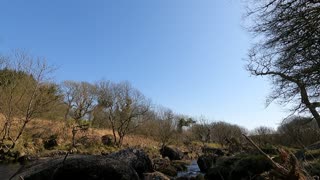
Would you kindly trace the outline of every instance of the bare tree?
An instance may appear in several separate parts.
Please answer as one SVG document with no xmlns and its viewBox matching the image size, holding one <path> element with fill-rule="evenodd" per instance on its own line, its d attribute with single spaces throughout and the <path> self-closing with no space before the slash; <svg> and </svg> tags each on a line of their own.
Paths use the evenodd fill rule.
<svg viewBox="0 0 320 180">
<path fill-rule="evenodd" d="M 245 133 L 246 130 L 238 125 L 230 124 L 229 123 L 220 121 L 221 122 L 215 122 L 211 123 L 211 137 L 213 141 L 217 142 L 222 145 L 226 145 L 232 143 L 239 143 L 242 133 Z"/>
<path fill-rule="evenodd" d="M 105 119 L 109 122 L 113 132 L 114 141 L 118 146 L 122 146 L 123 138 L 129 133 L 130 133 L 140 125 L 144 120 L 143 116 L 146 115 L 149 110 L 150 106 L 149 100 L 148 100 L 137 90 L 132 87 L 128 82 L 118 83 L 111 83 L 107 81 L 101 81 L 98 85 L 98 103 L 99 109 L 103 112 Z"/>
<path fill-rule="evenodd" d="M 258 142 L 260 146 L 261 145 L 266 145 L 267 143 L 271 143 L 272 141 L 273 136 L 271 135 L 275 134 L 275 130 L 272 128 L 264 126 L 260 126 L 260 127 L 255 128 L 252 133 L 252 138 Z"/>
<path fill-rule="evenodd" d="M 55 103 L 59 100 L 59 96 L 54 93 L 54 88 L 50 82 L 49 84 L 49 76 L 53 69 L 53 68 L 47 65 L 44 58 L 34 57 L 22 51 L 17 51 L 9 56 L 1 56 L 2 61 L 6 63 L 1 71 L 0 96 L 1 99 L 0 108 L 1 113 L 5 116 L 5 124 L 2 131 L 3 135 L 1 141 L 7 140 L 11 143 L 6 142 L 2 148 L 4 152 L 9 152 L 13 149 L 23 133 L 27 124 L 32 120 L 40 115 L 41 113 L 49 111 Z M 14 120 L 18 122 L 19 126 L 15 133 L 11 135 L 11 125 Z"/>
<path fill-rule="evenodd" d="M 292 146 L 296 147 L 303 148 L 306 146 L 310 145 L 320 140 L 320 131 L 315 121 L 310 121 L 310 118 L 306 117 L 302 117 L 295 116 L 288 118 L 284 120 L 278 128 L 278 133 L 282 136 L 278 138 L 281 144 L 288 146 Z"/>
<path fill-rule="evenodd" d="M 93 85 L 87 82 L 86 82 L 64 81 L 61 86 L 65 97 L 65 102 L 67 106 L 67 107 L 65 115 L 65 120 L 67 120 L 69 115 L 73 119 L 78 123 L 83 118 L 90 113 L 91 113 L 95 106 L 96 92 L 96 87 Z"/>
<path fill-rule="evenodd" d="M 249 7 L 250 9 L 249 15 L 254 21 L 254 25 L 248 28 L 257 36 L 259 42 L 254 45 L 249 54 L 249 61 L 246 69 L 254 76 L 265 76 L 270 77 L 273 83 L 273 91 L 268 99 L 268 103 L 278 99 L 280 103 L 294 103 L 293 112 L 307 112 L 311 113 L 320 128 L 320 116 L 319 112 L 320 104 L 320 18 L 320 3 L 317 1 L 307 1 L 303 0 L 299 1 L 294 0 L 282 1 L 271 0 L 263 1 L 260 0 L 252 2 L 253 6 Z"/>
<path fill-rule="evenodd" d="M 155 136 L 161 144 L 161 149 L 173 142 L 174 136 L 176 132 L 175 127 L 174 116 L 173 112 L 169 109 L 163 108 L 164 107 L 159 107 L 157 111 L 157 118 L 158 126 L 155 130 L 156 132 Z"/>
<path fill-rule="evenodd" d="M 194 125 L 191 130 L 196 137 L 196 139 L 200 140 L 202 143 L 204 147 L 205 145 L 205 144 L 210 142 L 211 140 L 211 128 L 209 123 L 207 119 L 203 117 L 201 117 L 197 120 L 197 124 Z"/>
</svg>

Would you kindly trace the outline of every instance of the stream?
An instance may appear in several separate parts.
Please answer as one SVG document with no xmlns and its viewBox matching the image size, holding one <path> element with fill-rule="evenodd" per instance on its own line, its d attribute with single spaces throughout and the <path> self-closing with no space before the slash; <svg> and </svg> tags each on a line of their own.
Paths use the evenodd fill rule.
<svg viewBox="0 0 320 180">
<path fill-rule="evenodd" d="M 196 160 L 193 160 L 190 165 L 187 166 L 187 171 L 182 171 L 178 172 L 177 178 L 178 177 L 194 177 L 198 175 L 199 174 L 203 174 L 201 173 Z"/>
</svg>

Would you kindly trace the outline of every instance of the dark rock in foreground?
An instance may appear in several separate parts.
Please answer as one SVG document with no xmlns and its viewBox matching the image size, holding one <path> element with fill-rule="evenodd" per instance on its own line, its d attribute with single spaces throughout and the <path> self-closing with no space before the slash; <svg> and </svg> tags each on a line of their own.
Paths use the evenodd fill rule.
<svg viewBox="0 0 320 180">
<path fill-rule="evenodd" d="M 260 174 L 269 171 L 272 167 L 270 163 L 264 156 L 258 155 L 245 155 L 247 156 L 229 157 L 221 157 L 217 159 L 217 161 L 213 167 L 208 170 L 205 176 L 206 179 L 214 179 L 218 180 L 223 179 L 223 180 L 244 179 L 258 179 Z"/>
<path fill-rule="evenodd" d="M 107 156 L 106 157 L 115 159 L 121 161 L 126 164 L 127 164 L 135 169 L 135 170 L 139 175 L 141 178 L 143 175 L 143 173 L 150 172 L 154 171 L 153 170 L 151 161 L 147 154 L 143 151 L 138 149 L 134 149 L 128 148 L 130 149 L 126 149 L 110 154 Z"/>
<path fill-rule="evenodd" d="M 44 179 L 59 180 L 69 179 L 86 180 L 120 179 L 125 180 L 136 180 L 140 179 L 139 176 L 143 178 L 143 173 L 152 172 L 152 166 L 151 161 L 147 155 L 141 150 L 133 149 L 125 149 L 107 156 L 87 155 L 70 155 L 64 161 L 64 157 L 47 160 L 43 162 L 35 162 L 34 164 L 27 166 L 12 179 L 20 180 L 22 176 L 22 178 L 26 180 L 30 179 L 40 180 Z"/>
<path fill-rule="evenodd" d="M 197 163 L 200 169 L 200 171 L 205 173 L 214 165 L 216 161 L 217 155 L 211 154 L 207 155 L 202 155 L 198 158 Z"/>
<path fill-rule="evenodd" d="M 24 180 L 40 180 L 44 179 L 59 180 L 69 179 L 86 180 L 93 179 L 91 180 L 113 179 L 134 180 L 138 180 L 139 178 L 135 170 L 130 166 L 120 161 L 114 159 L 108 158 L 102 156 L 82 155 L 69 156 L 63 163 L 63 158 L 59 158 L 48 161 L 44 163 L 38 164 L 26 169 L 25 171 L 20 174 L 16 175 L 13 179 L 21 180 L 20 179 L 21 176 Z"/>
</svg>

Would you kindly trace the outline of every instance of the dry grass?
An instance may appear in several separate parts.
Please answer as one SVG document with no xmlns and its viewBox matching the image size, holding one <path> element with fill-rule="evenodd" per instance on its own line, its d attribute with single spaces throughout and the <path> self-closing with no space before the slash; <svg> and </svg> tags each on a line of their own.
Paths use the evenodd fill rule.
<svg viewBox="0 0 320 180">
<path fill-rule="evenodd" d="M 35 154 L 48 153 L 48 150 L 46 150 L 42 147 L 34 147 L 37 146 L 31 143 L 37 138 L 45 140 L 52 135 L 58 135 L 58 142 L 59 146 L 54 149 L 57 150 L 65 150 L 70 149 L 71 145 L 72 133 L 72 127 L 63 121 L 56 120 L 54 121 L 52 120 L 34 119 L 27 124 L 25 131 L 22 136 L 17 145 L 16 150 L 21 151 L 27 154 Z M 89 130 L 84 132 L 78 132 L 75 139 L 79 139 L 84 136 L 89 138 L 89 146 L 79 147 L 82 153 L 98 154 L 105 151 L 109 152 L 118 149 L 107 147 L 102 145 L 101 140 L 101 136 L 106 135 L 112 135 L 112 130 L 108 129 L 101 129 L 89 128 Z M 123 143 L 125 147 L 137 147 L 157 151 L 159 146 L 159 143 L 149 138 L 138 135 L 127 135 L 124 139 Z M 11 133 L 13 137 L 17 134 L 18 129 L 21 128 L 21 121 L 15 119 L 13 124 Z M 0 128 L 4 127 L 4 117 L 0 114 Z"/>
</svg>

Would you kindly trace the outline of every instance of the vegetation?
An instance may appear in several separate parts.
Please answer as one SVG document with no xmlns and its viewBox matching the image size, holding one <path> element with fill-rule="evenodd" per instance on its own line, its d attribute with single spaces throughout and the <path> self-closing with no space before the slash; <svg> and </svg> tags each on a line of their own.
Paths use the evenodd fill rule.
<svg viewBox="0 0 320 180">
<path fill-rule="evenodd" d="M 298 160 L 307 160 L 312 162 L 304 167 L 315 175 L 319 175 L 320 139 L 320 59 L 319 18 L 320 10 L 318 1 L 296 1 L 292 0 L 282 1 L 270 0 L 268 1 L 256 1 L 251 4 L 248 16 L 253 18 L 255 23 L 248 28 L 255 34 L 259 40 L 250 51 L 246 68 L 253 76 L 265 76 L 270 77 L 273 85 L 273 91 L 267 99 L 268 104 L 276 100 L 282 104 L 293 103 L 292 114 L 282 122 L 277 129 L 261 126 L 251 131 L 237 125 L 219 121 L 210 121 L 204 117 L 196 118 L 185 115 L 177 114 L 170 109 L 155 105 L 137 89 L 128 82 L 114 82 L 103 80 L 94 83 L 90 82 L 80 82 L 67 80 L 59 84 L 51 81 L 50 76 L 53 70 L 51 66 L 47 65 L 44 58 L 37 57 L 18 51 L 8 56 L 0 55 L 0 160 L 5 160 L 8 156 L 16 159 L 25 155 L 47 154 L 56 150 L 66 153 L 105 154 L 124 147 L 142 147 L 153 156 L 159 155 L 159 150 L 176 151 L 170 145 L 178 146 L 193 158 L 193 154 L 200 155 L 210 153 L 203 161 L 211 163 L 206 176 L 210 178 L 223 178 L 227 179 L 263 177 L 261 173 L 268 172 L 273 177 L 285 179 L 302 179 L 309 175 L 301 170 Z M 174 167 L 165 165 L 167 174 L 177 174 Z M 271 159 L 270 155 L 277 156 Z"/>
</svg>

